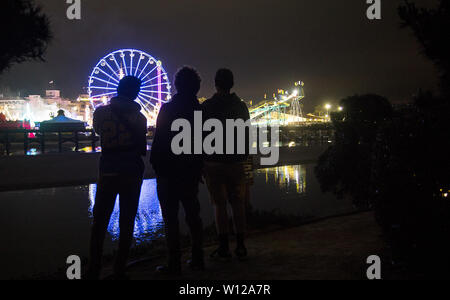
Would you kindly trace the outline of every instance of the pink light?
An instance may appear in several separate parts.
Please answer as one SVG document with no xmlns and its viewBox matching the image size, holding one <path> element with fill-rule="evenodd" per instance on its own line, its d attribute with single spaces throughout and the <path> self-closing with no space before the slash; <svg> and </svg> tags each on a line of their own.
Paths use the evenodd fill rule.
<svg viewBox="0 0 450 300">
<path fill-rule="evenodd" d="M 161 67 L 159 67 L 157 68 L 158 82 L 158 98 L 160 103 L 162 99 L 161 95 L 162 97 L 161 82 L 162 82 L 161 77 Z"/>
</svg>

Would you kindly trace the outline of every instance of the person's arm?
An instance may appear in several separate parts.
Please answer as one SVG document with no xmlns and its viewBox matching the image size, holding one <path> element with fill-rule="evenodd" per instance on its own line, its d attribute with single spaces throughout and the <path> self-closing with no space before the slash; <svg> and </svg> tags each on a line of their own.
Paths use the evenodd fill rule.
<svg viewBox="0 0 450 300">
<path fill-rule="evenodd" d="M 165 135 L 167 135 L 166 130 L 167 124 L 166 117 L 167 119 L 165 106 L 162 106 L 158 115 L 156 124 L 156 128 L 151 148 L 150 162 L 153 166 L 156 172 L 158 162 L 161 162 L 162 154 L 163 150 L 162 149 L 164 141 Z"/>
<path fill-rule="evenodd" d="M 245 137 L 245 141 L 246 145 L 245 149 L 246 149 L 245 153 L 247 158 L 247 160 L 250 154 L 250 148 L 249 150 L 250 144 L 250 136 L 252 133 L 251 128 L 246 128 Z M 246 104 L 243 101 L 242 103 L 242 116 L 244 121 L 247 122 L 249 119 L 250 121 L 250 116 L 249 111 Z"/>
<path fill-rule="evenodd" d="M 147 119 L 142 115 L 141 117 L 139 134 L 140 144 L 140 151 L 142 156 L 146 156 L 147 152 Z"/>
<path fill-rule="evenodd" d="M 93 116 L 93 127 L 96 134 L 100 135 L 100 124 L 99 109 L 96 109 Z"/>
<path fill-rule="evenodd" d="M 245 103 L 243 101 L 243 111 L 244 121 L 246 121 L 250 119 L 250 116 L 249 111 Z"/>
</svg>

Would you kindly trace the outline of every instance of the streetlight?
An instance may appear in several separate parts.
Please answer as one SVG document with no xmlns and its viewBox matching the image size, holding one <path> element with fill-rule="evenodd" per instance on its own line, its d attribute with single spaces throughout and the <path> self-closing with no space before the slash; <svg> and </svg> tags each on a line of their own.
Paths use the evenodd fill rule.
<svg viewBox="0 0 450 300">
<path fill-rule="evenodd" d="M 338 111 L 343 111 L 343 107 L 339 106 L 338 109 Z"/>
<path fill-rule="evenodd" d="M 330 104 L 326 104 L 325 107 L 327 111 L 327 116 L 329 116 L 329 110 L 331 109 L 331 105 Z"/>
</svg>

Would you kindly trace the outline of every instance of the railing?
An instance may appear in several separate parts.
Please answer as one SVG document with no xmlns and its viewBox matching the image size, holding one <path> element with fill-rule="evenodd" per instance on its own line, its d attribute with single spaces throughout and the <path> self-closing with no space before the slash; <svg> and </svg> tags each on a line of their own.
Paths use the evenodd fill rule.
<svg viewBox="0 0 450 300">
<path fill-rule="evenodd" d="M 92 129 L 82 130 L 29 130 L 19 129 L 15 130 L 0 130 L 0 155 L 3 155 L 2 145 L 7 155 L 11 155 L 11 143 L 23 143 L 23 152 L 25 155 L 29 154 L 30 146 L 36 144 L 40 146 L 40 153 L 42 154 L 46 152 L 47 145 L 51 143 L 57 143 L 58 152 L 63 152 L 63 144 L 71 142 L 75 145 L 75 152 L 78 152 L 80 148 L 80 142 L 88 143 L 92 146 L 91 152 L 96 152 L 96 144 L 99 140 L 99 138 Z M 279 146 L 309 145 L 312 143 L 327 143 L 334 138 L 334 129 L 328 124 L 323 123 L 319 124 L 312 124 L 300 126 L 284 126 L 280 127 L 279 138 Z M 150 127 L 148 137 L 150 141 L 154 132 Z M 272 129 L 268 126 L 267 133 L 269 137 Z M 256 141 L 259 141 L 259 130 L 256 137 Z M 80 133 L 83 138 L 80 140 Z M 268 141 L 270 144 L 270 137 Z"/>
<path fill-rule="evenodd" d="M 0 130 L 0 145 L 3 145 L 6 151 L 6 155 L 11 155 L 11 144 L 14 142 L 23 143 L 23 150 L 25 155 L 27 154 L 31 145 L 36 144 L 40 145 L 40 152 L 45 154 L 46 148 L 46 142 L 57 142 L 58 146 L 58 152 L 63 152 L 63 144 L 71 142 L 75 145 L 75 152 L 79 152 L 80 138 L 79 134 L 89 134 L 81 141 L 89 141 L 92 147 L 92 152 L 95 152 L 96 146 L 96 142 L 100 139 L 96 135 L 93 129 L 79 130 L 44 130 L 13 129 L 9 130 Z"/>
</svg>

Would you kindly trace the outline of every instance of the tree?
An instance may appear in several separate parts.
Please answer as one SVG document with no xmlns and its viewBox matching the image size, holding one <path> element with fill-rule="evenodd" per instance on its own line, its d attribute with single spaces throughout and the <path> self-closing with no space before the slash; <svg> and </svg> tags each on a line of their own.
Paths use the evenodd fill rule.
<svg viewBox="0 0 450 300">
<path fill-rule="evenodd" d="M 414 34 L 421 46 L 422 50 L 421 52 L 434 63 L 438 70 L 440 75 L 440 85 L 443 95 L 450 96 L 450 57 L 448 53 L 450 53 L 450 44 L 447 39 L 450 35 L 450 0 L 440 0 L 438 7 L 433 9 L 418 8 L 415 4 L 405 0 L 405 4 L 399 7 L 399 15 L 402 20 L 402 26 L 411 28 Z"/>
<path fill-rule="evenodd" d="M 449 11 L 450 0 L 441 0 L 437 9 L 420 9 L 408 1 L 398 9 L 404 25 L 412 28 L 422 47 L 422 51 L 426 57 L 433 61 L 440 71 L 441 97 L 435 97 L 429 92 L 420 91 L 409 105 L 402 106 L 393 111 L 385 99 L 374 95 L 354 96 L 342 100 L 343 111 L 331 115 L 336 134 L 335 143 L 320 158 L 315 171 L 323 190 L 332 192 L 341 197 L 350 195 L 356 205 L 373 207 L 377 221 L 381 226 L 384 238 L 387 242 L 392 256 L 389 260 L 403 266 L 410 271 L 410 275 L 442 277 L 448 278 L 450 243 L 449 235 L 450 231 L 450 178 L 448 174 L 450 167 L 450 124 L 448 116 L 450 110 L 449 75 L 450 47 L 447 42 L 450 25 Z"/>
<path fill-rule="evenodd" d="M 340 104 L 343 109 L 341 112 L 336 112 L 331 114 L 332 123 L 335 130 L 335 143 L 326 150 L 320 157 L 315 170 L 321 186 L 322 190 L 326 192 L 333 192 L 339 198 L 346 196 L 352 197 L 354 204 L 364 208 L 370 206 L 369 188 L 371 168 L 371 153 L 375 140 L 378 127 L 383 121 L 391 117 L 392 113 L 392 108 L 389 102 L 386 98 L 372 94 L 365 95 L 356 95 L 343 99 Z"/>
<path fill-rule="evenodd" d="M 44 61 L 44 55 L 52 36 L 49 19 L 42 11 L 41 7 L 35 4 L 34 0 L 0 0 L 0 18 L 3 24 L 0 28 L 0 35 L 2 38 L 0 45 L 0 74 L 9 68 L 14 64 L 32 60 Z"/>
</svg>

